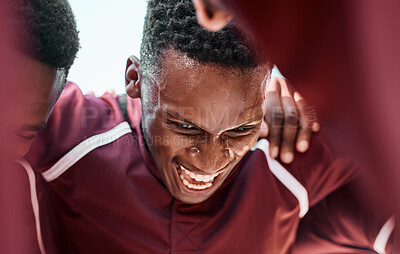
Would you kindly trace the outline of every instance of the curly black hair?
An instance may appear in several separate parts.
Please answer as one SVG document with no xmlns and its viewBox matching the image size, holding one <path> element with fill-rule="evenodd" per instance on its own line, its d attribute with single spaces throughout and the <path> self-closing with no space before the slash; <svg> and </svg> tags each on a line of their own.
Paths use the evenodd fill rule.
<svg viewBox="0 0 400 254">
<path fill-rule="evenodd" d="M 198 24 L 195 9 L 191 0 L 149 0 L 145 20 L 140 54 L 141 56 L 141 65 L 144 70 L 158 64 L 164 50 L 170 48 L 185 53 L 189 57 L 203 63 L 215 63 L 226 67 L 243 68 L 250 68 L 259 65 L 260 58 L 251 39 L 239 30 L 235 25 L 231 23 L 219 32 L 211 32 L 206 30 Z"/>
<path fill-rule="evenodd" d="M 13 0 L 13 9 L 15 13 L 15 25 L 16 37 L 18 41 L 16 44 L 17 48 L 37 60 L 49 66 L 68 71 L 72 65 L 75 59 L 80 46 L 77 28 L 75 18 L 68 0 Z"/>
</svg>

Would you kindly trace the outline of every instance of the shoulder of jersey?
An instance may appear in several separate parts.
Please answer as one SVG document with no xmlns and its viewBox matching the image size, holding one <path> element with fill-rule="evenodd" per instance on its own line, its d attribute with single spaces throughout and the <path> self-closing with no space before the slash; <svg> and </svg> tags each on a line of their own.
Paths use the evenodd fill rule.
<svg viewBox="0 0 400 254">
<path fill-rule="evenodd" d="M 126 129 L 130 127 L 125 121 L 122 113 L 119 107 L 118 98 L 110 94 L 106 94 L 101 97 L 97 97 L 90 95 L 83 95 L 81 91 L 77 85 L 68 81 L 48 121 L 48 127 L 41 133 L 36 138 L 27 157 L 31 163 L 36 168 L 41 168 L 52 164 L 79 145 L 91 140 L 94 137 L 111 131 L 116 128 L 121 130 L 121 125 Z"/>
</svg>

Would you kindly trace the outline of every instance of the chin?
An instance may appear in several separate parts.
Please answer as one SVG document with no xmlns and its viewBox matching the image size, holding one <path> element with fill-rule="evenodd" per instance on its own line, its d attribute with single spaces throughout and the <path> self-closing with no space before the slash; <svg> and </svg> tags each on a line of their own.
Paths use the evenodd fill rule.
<svg viewBox="0 0 400 254">
<path fill-rule="evenodd" d="M 190 196 L 184 195 L 180 193 L 181 194 L 175 195 L 174 196 L 175 198 L 180 201 L 186 204 L 192 204 L 192 205 L 201 203 L 205 201 L 213 195 L 205 196 Z"/>
</svg>

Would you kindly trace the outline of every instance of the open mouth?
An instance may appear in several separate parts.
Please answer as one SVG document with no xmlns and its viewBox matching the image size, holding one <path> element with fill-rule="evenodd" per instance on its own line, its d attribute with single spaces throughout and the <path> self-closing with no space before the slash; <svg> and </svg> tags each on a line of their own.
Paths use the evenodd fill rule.
<svg viewBox="0 0 400 254">
<path fill-rule="evenodd" d="M 176 166 L 179 176 L 180 179 L 184 186 L 191 190 L 198 190 L 196 191 L 208 189 L 213 185 L 215 178 L 220 174 L 218 173 L 211 174 L 207 175 L 205 174 L 200 174 L 192 172 L 178 163 L 176 161 Z"/>
</svg>

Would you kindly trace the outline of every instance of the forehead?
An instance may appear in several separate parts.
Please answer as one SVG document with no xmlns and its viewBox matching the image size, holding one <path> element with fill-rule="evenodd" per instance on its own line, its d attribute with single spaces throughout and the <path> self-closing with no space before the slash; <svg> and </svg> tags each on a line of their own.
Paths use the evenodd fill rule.
<svg viewBox="0 0 400 254">
<path fill-rule="evenodd" d="M 265 88 L 265 79 L 269 70 L 267 66 L 260 66 L 253 68 L 248 68 L 244 69 L 227 67 L 212 63 L 200 63 L 184 54 L 174 50 L 167 50 L 162 59 L 162 63 L 157 80 L 158 85 L 163 95 L 168 96 L 174 93 L 190 92 L 190 95 L 197 93 L 199 96 L 206 95 L 201 93 L 205 91 L 214 92 L 211 94 L 207 92 L 207 96 L 218 95 L 219 92 L 228 93 L 233 96 L 238 96 L 243 97 L 243 100 L 250 96 L 249 100 L 261 94 L 259 92 Z"/>
<path fill-rule="evenodd" d="M 195 115 L 199 118 L 208 115 L 213 115 L 217 118 L 226 118 L 226 116 L 235 116 L 236 120 L 231 120 L 231 124 L 239 124 L 240 121 L 252 121 L 261 115 L 265 98 L 266 84 L 266 78 L 269 70 L 266 66 L 262 66 L 244 70 L 226 67 L 210 63 L 200 63 L 192 59 L 181 53 L 171 50 L 164 55 L 162 67 L 162 72 L 156 80 L 157 91 L 160 105 L 179 113 L 189 118 Z"/>
</svg>

